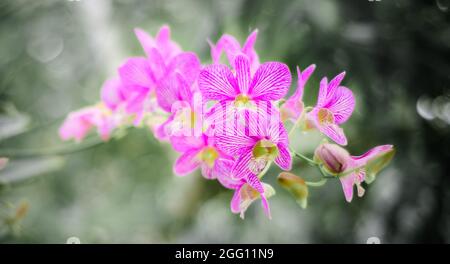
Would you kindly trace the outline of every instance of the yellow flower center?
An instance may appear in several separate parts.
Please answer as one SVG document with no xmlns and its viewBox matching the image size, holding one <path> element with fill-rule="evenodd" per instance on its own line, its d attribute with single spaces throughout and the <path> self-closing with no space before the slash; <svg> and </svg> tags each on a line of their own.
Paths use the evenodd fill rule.
<svg viewBox="0 0 450 264">
<path fill-rule="evenodd" d="M 200 154 L 200 160 L 201 160 L 206 163 L 209 167 L 213 167 L 214 165 L 214 163 L 219 156 L 219 154 L 215 148 L 211 147 L 207 147 L 203 149 Z"/>
<path fill-rule="evenodd" d="M 279 154 L 277 146 L 269 140 L 263 139 L 262 139 L 254 146 L 252 151 L 254 159 L 260 159 L 262 158 L 266 160 L 271 160 L 275 159 L 278 155 Z"/>
<path fill-rule="evenodd" d="M 236 96 L 234 103 L 236 107 L 245 107 L 249 106 L 250 100 L 250 99 L 247 95 L 243 94 L 238 94 L 240 95 Z"/>
<path fill-rule="evenodd" d="M 318 119 L 320 124 L 330 124 L 334 123 L 334 117 L 333 113 L 329 110 L 325 108 L 321 108 L 318 112 Z"/>
</svg>

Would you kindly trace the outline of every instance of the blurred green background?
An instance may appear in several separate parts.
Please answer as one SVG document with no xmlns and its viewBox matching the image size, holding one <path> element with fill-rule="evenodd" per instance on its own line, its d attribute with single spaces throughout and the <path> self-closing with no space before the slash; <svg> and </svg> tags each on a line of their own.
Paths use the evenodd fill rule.
<svg viewBox="0 0 450 264">
<path fill-rule="evenodd" d="M 375 2 L 360 0 L 330 1 L 325 0 L 195 1 L 161 0 L 157 1 L 57 0 L 7 0 L 0 3 L 0 156 L 8 156 L 11 162 L 0 173 L 0 243 L 65 243 L 68 237 L 76 236 L 84 243 L 323 243 L 365 243 L 369 237 L 379 237 L 382 243 L 450 242 L 450 88 L 450 49 L 449 0 L 430 1 L 386 0 Z M 259 204 L 252 205 L 244 221 L 230 212 L 229 203 L 233 192 L 221 188 L 217 182 L 204 180 L 198 173 L 184 177 L 174 177 L 171 166 L 177 155 L 167 144 L 159 144 L 146 129 L 132 129 L 122 138 L 99 145 L 94 135 L 81 145 L 61 142 L 56 132 L 66 113 L 99 100 L 99 90 L 104 80 L 115 74 L 117 66 L 127 57 L 144 55 L 133 33 L 133 27 L 140 27 L 154 34 L 162 24 L 171 25 L 173 38 L 185 49 L 197 52 L 204 63 L 210 62 L 208 38 L 215 41 L 225 32 L 234 35 L 242 42 L 254 28 L 260 29 L 256 47 L 262 61 L 275 60 L 286 62 L 294 73 L 296 64 L 303 68 L 314 62 L 318 67 L 306 91 L 306 100 L 311 106 L 315 101 L 319 79 L 323 76 L 331 77 L 344 70 L 348 71 L 344 84 L 353 90 L 357 98 L 356 112 L 345 126 L 351 153 L 358 155 L 376 145 L 393 143 L 398 151 L 393 161 L 368 188 L 365 197 L 346 203 L 339 182 L 328 182 L 324 188 L 310 190 L 309 206 L 305 211 L 274 181 L 279 170 L 273 167 L 265 178 L 277 189 L 277 195 L 270 199 L 273 217 L 271 221 L 265 218 Z M 314 133 L 310 139 L 301 135 L 295 140 L 296 148 L 304 154 L 312 155 L 317 137 Z M 294 171 L 307 179 L 317 177 L 316 171 L 296 162 Z"/>
</svg>

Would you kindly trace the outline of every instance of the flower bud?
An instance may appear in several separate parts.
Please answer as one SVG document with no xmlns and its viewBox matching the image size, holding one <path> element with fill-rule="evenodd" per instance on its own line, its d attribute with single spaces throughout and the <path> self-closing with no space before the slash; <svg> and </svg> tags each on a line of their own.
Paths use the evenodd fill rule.
<svg viewBox="0 0 450 264">
<path fill-rule="evenodd" d="M 318 162 L 323 164 L 328 172 L 335 175 L 339 174 L 345 171 L 347 166 L 348 161 L 351 159 L 350 155 L 347 150 L 335 144 L 324 143 L 319 146 L 315 151 L 314 160 Z"/>
<path fill-rule="evenodd" d="M 291 173 L 287 172 L 283 172 L 279 174 L 278 179 L 278 183 L 295 197 L 296 201 L 301 207 L 305 209 L 307 206 L 308 189 L 306 184 L 304 180 L 301 178 Z"/>
</svg>

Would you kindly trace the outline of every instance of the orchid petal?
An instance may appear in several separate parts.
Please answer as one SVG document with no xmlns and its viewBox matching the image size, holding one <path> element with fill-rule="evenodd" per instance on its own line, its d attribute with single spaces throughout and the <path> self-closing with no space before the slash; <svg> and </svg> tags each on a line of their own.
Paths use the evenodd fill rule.
<svg viewBox="0 0 450 264">
<path fill-rule="evenodd" d="M 154 87 L 155 81 L 149 61 L 146 58 L 141 57 L 137 58 L 131 58 L 126 61 L 119 69 L 119 74 L 124 85 L 127 86 L 135 86 L 144 87 L 149 89 Z"/>
<path fill-rule="evenodd" d="M 171 144 L 174 149 L 175 150 L 179 152 L 185 152 L 191 149 L 199 149 L 206 145 L 203 137 L 185 136 L 171 136 L 170 139 Z"/>
<path fill-rule="evenodd" d="M 353 197 L 353 188 L 355 181 L 355 173 L 352 173 L 350 174 L 339 178 L 341 182 L 345 197 L 347 202 L 351 202 Z"/>
<path fill-rule="evenodd" d="M 193 150 L 189 150 L 180 156 L 176 161 L 174 167 L 174 172 L 179 176 L 183 176 L 188 174 L 198 168 L 201 162 L 198 158 L 198 155 L 200 150 L 198 149 L 191 149 Z"/>
<path fill-rule="evenodd" d="M 186 80 L 189 85 L 193 83 L 197 80 L 201 65 L 199 59 L 195 53 L 191 52 L 182 52 L 174 57 L 171 61 L 168 67 L 168 71 L 177 71 L 181 73 Z"/>
<path fill-rule="evenodd" d="M 134 30 L 135 34 L 143 49 L 147 56 L 150 56 L 151 52 L 151 49 L 155 47 L 156 46 L 156 42 L 155 41 L 148 33 L 143 30 L 139 28 L 135 28 Z"/>
<path fill-rule="evenodd" d="M 337 88 L 335 93 L 333 97 L 327 105 L 327 108 L 333 113 L 335 120 L 336 124 L 341 124 L 347 121 L 352 114 L 354 109 L 355 104 L 355 100 L 352 92 L 350 89 L 341 86 Z"/>
<path fill-rule="evenodd" d="M 103 102 L 106 106 L 112 110 L 113 110 L 124 100 L 124 96 L 123 96 L 121 91 L 122 87 L 122 84 L 119 78 L 112 78 L 105 81 L 101 89 L 101 98 Z"/>
<path fill-rule="evenodd" d="M 261 65 L 256 72 L 254 76 L 251 84 L 249 90 L 249 94 L 251 95 L 252 99 L 268 101 L 281 99 L 287 92 L 291 83 L 291 75 L 288 66 L 282 63 L 276 62 L 268 62 Z"/>
<path fill-rule="evenodd" d="M 279 153 L 279 154 L 275 160 L 275 163 L 282 168 L 282 169 L 287 171 L 291 170 L 292 166 L 292 160 L 291 155 L 286 145 L 282 144 L 278 144 L 277 146 Z"/>
<path fill-rule="evenodd" d="M 209 65 L 200 73 L 198 81 L 200 90 L 203 96 L 207 100 L 233 100 L 235 96 L 239 94 L 239 92 L 236 88 L 235 80 L 230 70 L 224 65 Z"/>
<path fill-rule="evenodd" d="M 231 172 L 231 177 L 234 179 L 246 179 L 252 174 L 253 174 L 251 170 L 250 169 L 250 163 L 253 157 L 251 149 L 247 148 L 245 151 L 241 156 L 239 156 L 233 166 Z"/>
<path fill-rule="evenodd" d="M 235 63 L 236 76 L 237 84 L 241 93 L 243 94 L 247 94 L 250 82 L 250 77 L 251 79 L 250 72 L 250 65 L 249 61 L 247 57 L 243 55 L 239 55 L 235 57 L 234 65 Z"/>
</svg>

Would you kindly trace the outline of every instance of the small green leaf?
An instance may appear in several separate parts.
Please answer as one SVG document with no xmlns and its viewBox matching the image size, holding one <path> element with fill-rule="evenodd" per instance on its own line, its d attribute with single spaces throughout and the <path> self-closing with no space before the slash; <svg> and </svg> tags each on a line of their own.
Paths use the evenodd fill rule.
<svg viewBox="0 0 450 264">
<path fill-rule="evenodd" d="M 14 160 L 9 162 L 8 166 L 5 167 L 4 170 L 0 171 L 0 185 L 12 184 L 23 181 L 30 178 L 56 170 L 62 167 L 64 160 L 60 157 L 50 157 L 48 158 L 39 158 L 19 160 Z"/>
</svg>

